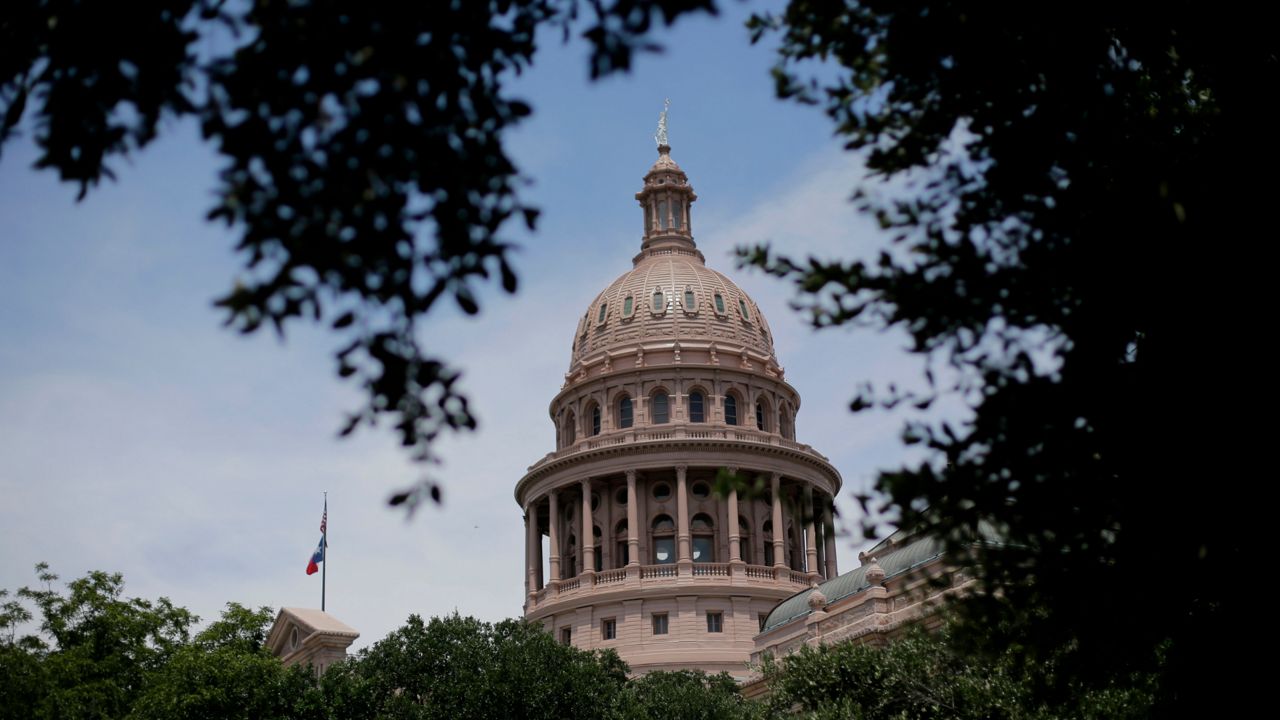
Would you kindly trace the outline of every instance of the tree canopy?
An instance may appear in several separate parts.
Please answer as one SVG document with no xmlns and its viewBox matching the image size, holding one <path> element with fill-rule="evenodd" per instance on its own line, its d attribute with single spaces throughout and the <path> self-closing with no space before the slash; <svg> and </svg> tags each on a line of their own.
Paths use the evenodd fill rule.
<svg viewBox="0 0 1280 720">
<path fill-rule="evenodd" d="M 1152 674 L 1116 677 L 1098 686 L 1074 686 L 1063 696 L 1051 699 L 1039 690 L 1056 669 L 1052 660 L 1030 668 L 1020 663 L 1013 652 L 1007 651 L 987 662 L 978 662 L 955 643 L 949 629 L 933 634 L 915 629 L 883 646 L 845 642 L 816 647 L 804 646 L 794 653 L 767 662 L 762 670 L 773 691 L 767 700 L 773 712 L 816 720 L 844 718 L 986 719 L 993 718 L 1023 719 L 1072 717 L 1085 718 L 1143 718 L 1150 712 L 1156 675 Z"/>
<path fill-rule="evenodd" d="M 1256 572 L 1256 531 L 1266 524 L 1249 479 L 1264 433 L 1242 406 L 1260 399 L 1261 355 L 1243 344 L 1259 336 L 1265 279 L 1249 251 L 1270 206 L 1276 155 L 1269 95 L 1280 75 L 1270 12 L 1193 3 L 1028 5 L 928 1 L 835 3 L 792 0 L 784 10 L 756 18 L 753 31 L 781 37 L 778 94 L 821 106 L 875 174 L 917 182 L 906 198 L 859 193 L 860 205 L 896 234 L 896 243 L 873 261 L 809 260 L 760 247 L 743 259 L 796 283 L 800 302 L 817 326 L 853 323 L 903 329 L 934 365 L 924 390 L 864 388 L 853 409 L 911 403 L 923 409 L 944 394 L 959 396 L 973 412 L 963 425 L 912 423 L 903 438 L 934 450 L 932 461 L 883 473 L 869 501 L 899 525 L 949 538 L 955 553 L 969 552 L 988 591 L 966 604 L 974 644 L 1039 662 L 1053 656 L 1060 684 L 1162 667 L 1160 708 L 1213 706 L 1243 682 L 1215 660 L 1235 656 L 1256 610 L 1242 585 Z M 515 290 L 503 226 L 538 217 L 516 190 L 519 172 L 502 148 L 503 133 L 528 114 L 528 106 L 504 92 L 503 79 L 531 62 L 538 27 L 572 28 L 585 7 L 595 76 L 629 67 L 632 53 L 652 43 L 652 24 L 715 8 L 709 0 L 494 0 L 437 6 L 159 0 L 112 6 L 48 0 L 17 0 L 0 9 L 0 145 L 30 116 L 43 166 L 87 192 L 126 154 L 154 139 L 164 116 L 194 116 L 226 162 L 212 217 L 238 230 L 246 271 L 220 301 L 229 323 L 247 333 L 309 317 L 338 334 L 337 372 L 366 389 L 367 402 L 351 414 L 346 430 L 390 416 L 404 444 L 424 458 L 439 431 L 475 425 L 450 369 L 423 344 L 414 322 L 447 296 L 466 312 L 477 312 L 476 288 L 491 277 Z M 973 546 L 980 523 L 996 529 L 1004 543 Z"/>
<path fill-rule="evenodd" d="M 915 352 L 931 359 L 924 390 L 863 387 L 852 409 L 912 404 L 924 409 L 943 395 L 959 396 L 973 413 L 963 424 L 911 422 L 903 437 L 934 452 L 929 462 L 882 473 L 868 505 L 902 526 L 947 537 L 956 556 L 968 556 L 987 590 L 966 602 L 968 638 L 996 653 L 1011 648 L 1027 662 L 1055 662 L 1057 687 L 1164 668 L 1160 709 L 1179 713 L 1240 698 L 1250 683 L 1217 663 L 1246 639 L 1251 595 L 1240 586 L 1260 570 L 1251 553 L 1262 518 L 1253 504 L 1247 456 L 1261 438 L 1242 416 L 1245 402 L 1257 398 L 1250 361 L 1234 349 L 1257 331 L 1261 298 L 1245 244 L 1262 221 L 1275 181 L 1267 93 L 1280 79 L 1280 55 L 1265 13 L 1238 15 L 1201 3 L 1021 5 L 957 2 L 793 2 L 781 13 L 754 18 L 756 33 L 780 33 L 783 45 L 776 73 L 779 95 L 822 106 L 852 149 L 866 154 L 869 169 L 881 178 L 914 181 L 904 196 L 860 190 L 857 202 L 896 237 L 878 258 L 856 261 L 791 258 L 782 247 L 743 250 L 743 260 L 796 283 L 798 301 L 817 326 L 853 324 L 906 330 Z M 1001 544 L 974 544 L 980 525 L 995 529 Z M 813 60 L 828 61 L 817 75 L 806 69 Z"/>
<path fill-rule="evenodd" d="M 193 633 L 198 618 L 164 599 L 153 601 L 124 597 L 122 576 L 95 571 L 58 589 L 57 578 L 42 565 L 38 570 L 44 589 L 24 588 L 0 607 L 0 718 L 30 720 L 73 718 L 157 720 L 246 718 L 254 720 L 297 719 L 322 720 L 476 718 L 481 720 L 591 718 L 614 720 L 682 719 L 693 720 L 748 720 L 759 717 L 763 707 L 744 701 L 729 675 L 709 676 L 700 672 L 659 672 L 629 680 L 627 667 L 613 651 L 587 652 L 559 643 L 539 625 L 512 619 L 493 624 L 457 615 L 427 620 L 411 615 L 402 627 L 318 676 L 310 666 L 286 667 L 263 646 L 275 614 L 268 608 L 253 609 L 229 602 L 221 617 Z M 19 635 L 35 621 L 38 632 Z"/>
<path fill-rule="evenodd" d="M 364 388 L 367 402 L 348 416 L 342 434 L 389 417 L 403 445 L 418 459 L 431 458 L 431 442 L 443 429 L 473 429 L 476 421 L 455 385 L 458 376 L 416 330 L 421 318 L 446 297 L 467 313 L 479 312 L 479 285 L 495 278 L 507 293 L 517 288 L 504 228 L 515 220 L 534 228 L 539 211 L 519 198 L 520 173 L 504 149 L 505 133 L 531 112 L 527 103 L 509 93 L 504 83 L 531 63 L 539 28 L 581 31 L 594 48 L 590 60 L 593 77 L 629 68 L 633 51 L 653 48 L 651 26 L 693 11 L 715 11 L 711 0 L 628 0 L 610 3 L 574 0 L 483 0 L 461 3 L 352 4 L 330 0 L 228 3 L 223 0 L 151 0 L 116 6 L 58 0 L 17 0 L 0 7 L 0 148 L 28 123 L 41 153 L 36 164 L 79 186 L 82 197 L 105 177 L 114 178 L 114 162 L 154 140 L 168 117 L 193 116 L 224 162 L 210 217 L 236 230 L 245 269 L 216 303 L 226 311 L 226 323 L 248 334 L 267 326 L 281 333 L 296 320 L 326 323 L 338 338 L 337 373 Z M 441 497 L 438 484 L 428 481 L 393 498 L 394 503 Z"/>
</svg>

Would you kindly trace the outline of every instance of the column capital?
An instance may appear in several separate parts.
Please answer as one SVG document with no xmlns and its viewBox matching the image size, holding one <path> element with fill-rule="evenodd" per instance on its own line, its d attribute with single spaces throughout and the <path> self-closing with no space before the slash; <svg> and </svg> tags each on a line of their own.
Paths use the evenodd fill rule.
<svg viewBox="0 0 1280 720">
<path fill-rule="evenodd" d="M 674 466 L 677 473 L 682 475 L 687 472 L 688 466 L 684 464 Z"/>
<path fill-rule="evenodd" d="M 632 482 L 636 479 L 637 471 L 633 468 L 629 468 L 625 470 L 625 475 L 628 482 Z"/>
</svg>

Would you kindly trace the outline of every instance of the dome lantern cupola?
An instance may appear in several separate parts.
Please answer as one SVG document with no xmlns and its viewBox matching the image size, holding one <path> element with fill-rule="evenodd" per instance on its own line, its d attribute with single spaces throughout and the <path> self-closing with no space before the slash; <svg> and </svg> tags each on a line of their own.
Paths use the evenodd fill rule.
<svg viewBox="0 0 1280 720">
<path fill-rule="evenodd" d="M 697 198 L 684 171 L 670 158 L 666 121 L 668 111 L 665 107 L 660 116 L 657 136 L 659 158 L 644 177 L 644 188 L 634 195 L 642 208 L 644 232 L 641 253 L 636 259 L 637 264 L 643 257 L 665 250 L 694 255 L 703 260 L 701 253 L 697 251 L 691 230 L 690 213 L 691 205 Z"/>
</svg>

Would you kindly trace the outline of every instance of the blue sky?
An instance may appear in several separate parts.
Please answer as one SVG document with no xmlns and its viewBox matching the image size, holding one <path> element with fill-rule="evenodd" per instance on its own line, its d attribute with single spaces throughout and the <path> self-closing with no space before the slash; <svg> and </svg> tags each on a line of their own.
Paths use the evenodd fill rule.
<svg viewBox="0 0 1280 720">
<path fill-rule="evenodd" d="M 791 290 L 774 280 L 733 267 L 732 249 L 766 240 L 791 253 L 846 257 L 879 249 L 888 241 L 846 201 L 864 175 L 859 159 L 844 152 L 821 111 L 774 100 L 770 48 L 749 46 L 743 5 L 731 4 L 718 19 L 690 19 L 659 35 L 668 52 L 640 57 L 632 74 L 589 83 L 585 45 L 544 37 L 533 69 L 510 84 L 534 109 L 534 116 L 509 136 L 509 150 L 533 182 L 524 196 L 545 211 L 536 235 L 516 231 L 521 291 L 512 298 L 491 287 L 477 319 L 447 309 L 425 322 L 426 344 L 460 367 L 481 423 L 480 432 L 441 441 L 446 507 L 425 509 L 410 521 L 384 505 L 387 495 L 419 475 L 386 427 L 336 440 L 344 412 L 360 403 L 355 390 L 338 383 L 331 355 L 336 341 L 315 328 L 296 324 L 282 343 L 269 333 L 245 338 L 225 329 L 210 301 L 230 287 L 239 269 L 234 233 L 206 222 L 218 161 L 190 122 L 170 122 L 156 143 L 116 167 L 118 176 L 76 204 L 76 189 L 30 169 L 35 150 L 22 138 L 8 143 L 0 162 L 0 588 L 33 583 L 32 564 L 46 560 L 67 580 L 94 568 L 124 572 L 130 595 L 168 597 L 209 619 L 225 604 L 319 606 L 319 579 L 302 573 L 317 539 L 322 490 L 330 496 L 329 611 L 363 632 L 359 646 L 377 640 L 412 612 L 428 615 L 458 611 L 494 620 L 521 612 L 523 524 L 511 490 L 527 466 L 552 449 L 555 434 L 545 408 L 562 383 L 575 322 L 598 291 L 629 268 L 641 234 L 634 194 L 656 156 L 652 137 L 663 99 L 669 97 L 672 154 L 700 195 L 693 212 L 694 234 L 710 265 L 735 278 L 769 316 L 780 361 L 802 396 L 797 436 L 829 456 L 845 478 L 845 524 L 857 517 L 851 497 L 883 469 L 909 458 L 897 438 L 903 417 L 846 411 L 856 385 L 864 380 L 919 382 L 921 362 L 905 353 L 901 335 L 840 329 L 814 333 L 787 306 Z M 851 538 L 840 545 L 842 568 L 856 562 Z"/>
</svg>

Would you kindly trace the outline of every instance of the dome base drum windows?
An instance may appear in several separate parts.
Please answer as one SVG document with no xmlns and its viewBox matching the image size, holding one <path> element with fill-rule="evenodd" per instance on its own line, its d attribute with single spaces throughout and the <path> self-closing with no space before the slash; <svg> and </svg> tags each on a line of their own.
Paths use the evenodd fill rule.
<svg viewBox="0 0 1280 720">
<path fill-rule="evenodd" d="M 719 633 L 723 632 L 723 613 L 719 612 L 707 612 L 706 616 L 707 628 L 707 633 Z"/>
<path fill-rule="evenodd" d="M 732 395 L 726 395 L 724 399 L 725 423 L 729 425 L 738 425 L 737 402 L 736 398 Z"/>
<path fill-rule="evenodd" d="M 651 399 L 652 405 L 651 422 L 654 424 L 664 424 L 669 422 L 669 397 L 667 393 L 663 392 L 658 392 L 653 395 Z"/>
<path fill-rule="evenodd" d="M 625 396 L 618 401 L 618 426 L 620 429 L 631 428 L 634 422 L 633 409 L 633 404 L 630 397 Z"/>
<path fill-rule="evenodd" d="M 653 564 L 672 564 L 676 562 L 676 551 L 675 524 L 669 515 L 659 515 L 654 520 L 652 524 L 653 544 Z"/>
<path fill-rule="evenodd" d="M 705 401 L 703 393 L 698 391 L 694 391 L 689 394 L 689 422 L 700 423 L 705 421 L 704 405 Z"/>
<path fill-rule="evenodd" d="M 615 547 L 614 568 L 619 569 L 625 567 L 629 562 L 629 544 L 628 525 L 626 520 L 622 520 L 615 527 L 614 533 Z"/>
<path fill-rule="evenodd" d="M 715 561 L 714 552 L 715 541 L 713 521 L 709 515 L 700 512 L 692 518 L 690 526 L 692 536 L 692 561 L 700 563 L 709 563 Z"/>
<path fill-rule="evenodd" d="M 652 630 L 653 635 L 664 635 L 668 634 L 668 613 L 655 613 L 651 616 Z"/>
</svg>

